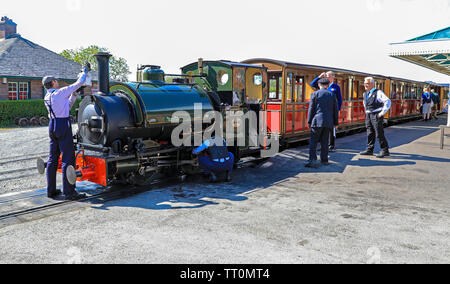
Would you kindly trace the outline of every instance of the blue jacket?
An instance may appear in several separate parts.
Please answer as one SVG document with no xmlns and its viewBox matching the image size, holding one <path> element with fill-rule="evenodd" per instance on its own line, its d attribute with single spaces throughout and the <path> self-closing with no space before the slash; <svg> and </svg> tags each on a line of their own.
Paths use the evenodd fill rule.
<svg viewBox="0 0 450 284">
<path fill-rule="evenodd" d="M 422 100 L 423 104 L 427 104 L 431 103 L 432 99 L 432 95 L 429 93 L 423 93 L 422 96 Z"/>
<path fill-rule="evenodd" d="M 338 111 L 341 111 L 343 102 L 343 100 L 340 86 L 338 84 L 334 83 L 333 83 L 329 86 L 328 90 L 334 94 L 337 100 L 338 107 Z M 320 77 L 317 77 L 311 84 L 311 86 L 317 90 L 321 90 L 320 89 L 318 82 L 320 79 Z"/>
<path fill-rule="evenodd" d="M 311 100 L 309 108 L 308 119 L 308 124 L 312 127 L 319 127 L 332 128 L 339 125 L 339 117 L 336 97 L 328 90 L 323 89 L 315 92 L 311 95 Z"/>
</svg>

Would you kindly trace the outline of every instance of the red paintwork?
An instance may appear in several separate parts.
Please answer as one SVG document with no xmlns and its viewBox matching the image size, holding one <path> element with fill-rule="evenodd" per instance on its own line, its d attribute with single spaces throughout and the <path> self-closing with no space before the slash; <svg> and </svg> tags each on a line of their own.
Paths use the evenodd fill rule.
<svg viewBox="0 0 450 284">
<path fill-rule="evenodd" d="M 78 156 L 76 160 L 76 165 L 75 170 L 82 173 L 82 177 L 77 179 L 77 181 L 88 181 L 104 186 L 108 185 L 107 179 L 106 166 L 106 162 L 104 159 L 90 156 L 84 156 L 82 151 Z M 61 156 L 60 159 L 58 168 L 58 172 L 62 173 L 61 166 Z"/>
</svg>

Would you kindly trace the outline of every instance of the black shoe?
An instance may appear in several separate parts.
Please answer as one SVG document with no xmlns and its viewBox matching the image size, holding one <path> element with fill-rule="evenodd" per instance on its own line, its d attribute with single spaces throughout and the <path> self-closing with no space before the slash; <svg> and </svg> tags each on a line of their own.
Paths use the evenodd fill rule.
<svg viewBox="0 0 450 284">
<path fill-rule="evenodd" d="M 329 148 L 329 152 L 336 152 L 336 148 L 334 146 L 330 146 Z"/>
<path fill-rule="evenodd" d="M 61 190 L 57 189 L 55 192 L 49 193 L 48 191 L 47 196 L 47 197 L 53 199 L 61 195 L 62 195 L 62 194 Z"/>
<path fill-rule="evenodd" d="M 360 155 L 367 156 L 372 156 L 373 155 L 373 151 L 365 150 L 367 151 L 360 152 Z"/>
<path fill-rule="evenodd" d="M 229 171 L 227 171 L 226 174 L 226 182 L 231 182 L 232 180 L 231 172 Z"/>
<path fill-rule="evenodd" d="M 383 152 L 379 152 L 381 153 L 379 154 L 375 157 L 380 158 L 389 157 L 390 155 L 390 153 L 388 152 L 381 151 Z"/>
<path fill-rule="evenodd" d="M 316 164 L 314 162 L 310 161 L 309 162 L 305 164 L 305 168 L 317 168 Z"/>
<path fill-rule="evenodd" d="M 322 160 L 321 165 L 325 166 L 329 166 L 330 164 L 331 163 L 327 161 L 323 162 Z"/>
<path fill-rule="evenodd" d="M 67 196 L 65 196 L 65 200 L 76 201 L 76 200 L 80 200 L 86 198 L 86 194 L 82 193 L 74 193 L 74 194 Z"/>
<path fill-rule="evenodd" d="M 213 183 L 217 182 L 217 178 L 215 174 L 213 173 L 211 173 L 209 179 L 210 182 Z"/>
</svg>

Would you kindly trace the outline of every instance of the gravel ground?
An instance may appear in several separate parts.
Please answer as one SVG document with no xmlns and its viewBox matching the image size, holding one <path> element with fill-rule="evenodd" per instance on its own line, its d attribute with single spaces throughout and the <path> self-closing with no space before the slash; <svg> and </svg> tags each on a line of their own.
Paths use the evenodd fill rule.
<svg viewBox="0 0 450 284">
<path fill-rule="evenodd" d="M 308 152 L 307 147 L 289 149 L 256 168 L 246 168 L 235 171 L 233 182 L 229 184 L 188 183 L 178 186 L 155 190 L 124 199 L 96 205 L 39 220 L 0 229 L 0 263 L 450 263 L 450 179 L 448 173 L 450 162 L 450 142 L 447 137 L 445 150 L 439 150 L 439 135 L 437 125 L 445 123 L 443 119 L 432 123 L 414 122 L 387 128 L 386 133 L 392 149 L 392 158 L 380 160 L 373 157 L 361 157 L 357 153 L 365 147 L 365 133 L 337 139 L 339 151 L 332 154 L 332 166 L 306 170 L 303 166 Z M 39 129 L 22 130 L 22 135 Z"/>
<path fill-rule="evenodd" d="M 36 164 L 36 160 L 38 156 L 46 159 L 48 158 L 49 146 L 48 127 L 34 127 L 32 128 L 22 128 L 6 129 L 0 130 L 0 194 L 25 191 L 37 189 L 46 187 L 46 178 L 37 173 Z M 59 174 L 57 178 L 57 183 L 61 185 L 61 177 Z M 74 134 L 78 126 L 73 125 Z"/>
</svg>

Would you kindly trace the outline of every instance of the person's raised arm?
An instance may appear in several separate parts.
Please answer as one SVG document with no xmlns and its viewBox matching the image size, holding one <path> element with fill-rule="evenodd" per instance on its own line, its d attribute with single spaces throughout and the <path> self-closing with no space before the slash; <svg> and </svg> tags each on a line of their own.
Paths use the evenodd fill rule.
<svg viewBox="0 0 450 284">
<path fill-rule="evenodd" d="M 59 95 L 63 97 L 68 98 L 76 91 L 81 87 L 82 87 L 86 80 L 89 69 L 86 65 L 83 69 L 83 71 L 78 77 L 77 81 L 73 84 L 69 86 L 62 88 L 59 91 Z"/>
</svg>

